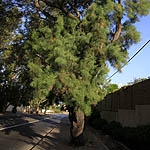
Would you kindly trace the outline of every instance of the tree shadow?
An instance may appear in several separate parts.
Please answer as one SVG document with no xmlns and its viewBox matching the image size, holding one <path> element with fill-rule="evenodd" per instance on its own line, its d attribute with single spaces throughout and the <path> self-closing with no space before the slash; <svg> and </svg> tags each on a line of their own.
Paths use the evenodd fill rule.
<svg viewBox="0 0 150 150">
<path fill-rule="evenodd" d="M 0 116 L 0 128 L 6 128 L 8 129 L 5 129 L 0 131 L 0 145 L 6 147 L 8 146 L 8 141 L 11 145 L 15 146 L 15 141 L 22 143 L 25 143 L 29 145 L 34 145 L 39 141 L 44 138 L 48 131 L 49 131 L 57 125 L 60 124 L 53 120 L 49 120 L 47 119 L 43 120 L 43 119 L 45 118 L 40 115 L 34 115 L 23 114 L 19 115 L 6 115 Z M 38 123 L 29 123 L 29 120 L 25 120 L 24 118 L 26 117 L 30 117 L 32 119 L 36 119 Z M 14 127 L 19 124 L 25 124 L 23 125 Z M 15 126 L 12 128 L 8 128 L 6 127 L 13 126 Z M 41 120 L 42 118 L 42 121 L 39 120 Z"/>
<path fill-rule="evenodd" d="M 102 150 L 106 150 L 105 146 L 104 146 L 99 138 L 98 139 L 90 128 L 90 131 L 88 125 L 84 135 L 88 137 L 87 142 L 84 146 L 74 147 L 69 144 L 71 139 L 70 136 L 70 123 L 68 118 L 67 117 L 63 118 L 58 126 L 51 132 L 46 136 L 44 137 L 43 141 L 38 144 L 38 150 L 48 150 L 46 149 L 55 150 L 59 150 L 63 149 L 68 150 L 98 150 L 96 149 Z M 31 148 L 30 150 L 32 150 Z"/>
<path fill-rule="evenodd" d="M 71 146 L 69 146 L 70 138 L 70 123 L 68 117 L 64 117 L 66 118 L 61 119 L 61 121 L 57 126 L 56 128 L 51 131 L 48 135 L 44 137 L 43 141 L 40 144 L 39 142 L 38 148 L 42 150 L 48 149 L 52 150 L 67 149 L 65 150 L 75 149 L 79 149 Z"/>
<path fill-rule="evenodd" d="M 48 149 L 53 150 L 59 150 L 63 149 L 70 150 L 95 150 L 102 146 L 98 144 L 97 145 L 98 141 L 95 137 L 91 136 L 91 140 L 93 144 L 89 144 L 85 146 L 75 147 L 73 147 L 69 145 L 70 139 L 70 125 L 69 118 L 67 117 L 62 118 L 64 119 L 55 119 L 60 116 L 53 115 L 55 116 L 51 118 L 53 119 L 47 119 L 40 121 L 37 123 L 30 124 L 14 128 L 1 131 L 0 132 L 0 145 L 3 150 L 15 150 L 19 148 L 15 145 L 16 140 L 20 143 L 23 143 L 29 147 L 24 149 L 32 150 L 36 150 L 36 149 L 40 150 L 44 150 Z M 31 118 L 38 120 L 40 120 L 43 118 L 40 116 L 30 115 L 30 119 Z M 21 117 L 20 120 L 25 121 L 23 122 L 27 123 L 30 121 L 24 120 Z M 11 148 L 7 147 L 8 143 L 8 141 Z M 16 123 L 15 120 L 14 118 L 14 123 Z M 6 145 L 4 149 L 3 146 Z M 11 147 L 13 145 L 13 149 Z M 100 150 L 104 150 L 103 148 Z"/>
</svg>

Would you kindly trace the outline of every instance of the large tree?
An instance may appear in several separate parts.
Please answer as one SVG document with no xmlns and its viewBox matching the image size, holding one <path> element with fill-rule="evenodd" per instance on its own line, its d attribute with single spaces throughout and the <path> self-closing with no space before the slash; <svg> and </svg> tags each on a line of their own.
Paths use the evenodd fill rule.
<svg viewBox="0 0 150 150">
<path fill-rule="evenodd" d="M 30 60 L 28 66 L 30 68 L 33 78 L 32 86 L 36 89 L 36 96 L 43 101 L 49 94 L 55 97 L 60 97 L 69 107 L 71 126 L 71 130 L 72 142 L 78 145 L 82 144 L 82 140 L 84 128 L 84 115 L 89 115 L 91 111 L 91 105 L 98 102 L 104 94 L 103 85 L 105 82 L 105 77 L 109 70 L 108 66 L 108 62 L 113 66 L 119 70 L 129 56 L 127 51 L 132 44 L 139 42 L 140 38 L 140 35 L 133 23 L 139 21 L 139 17 L 148 15 L 150 7 L 150 1 L 146 0 L 133 0 L 135 1 L 128 0 L 124 1 L 120 0 L 105 0 L 101 1 L 85 0 L 86 1 L 76 0 L 57 1 L 43 0 L 39 1 L 35 0 L 35 5 L 39 13 L 39 18 L 47 21 L 48 23 L 34 30 L 30 39 L 26 41 L 27 45 L 26 49 L 30 50 L 29 54 Z"/>
<path fill-rule="evenodd" d="M 0 111 L 3 112 L 5 111 L 9 103 L 8 102 L 8 86 L 9 86 L 12 79 L 13 78 L 15 77 L 14 61 L 14 57 L 11 56 L 15 55 L 13 52 L 13 48 L 12 43 L 19 37 L 16 32 L 21 22 L 21 18 L 22 14 L 18 9 L 17 7 L 13 6 L 11 2 L 10 1 L 6 1 L 0 0 L 0 91 L 1 97 L 0 102 L 1 104 Z"/>
<path fill-rule="evenodd" d="M 29 4 L 23 1 L 14 1 L 0 0 L 0 93 L 1 97 L 0 102 L 1 104 L 0 108 L 0 112 L 5 112 L 5 111 L 10 104 L 15 106 L 15 107 L 22 104 L 26 104 L 29 102 L 27 101 L 31 99 L 32 88 L 30 85 L 31 78 L 30 77 L 28 71 L 27 63 L 28 59 L 25 54 L 25 52 L 23 48 L 24 43 L 24 39 L 26 39 L 27 33 L 27 23 L 26 18 L 27 19 L 30 13 L 28 10 L 27 4 Z M 23 7 L 27 7 L 24 10 Z M 20 5 L 19 6 L 19 2 L 22 4 Z M 30 95 L 28 94 L 29 92 L 30 90 Z"/>
</svg>

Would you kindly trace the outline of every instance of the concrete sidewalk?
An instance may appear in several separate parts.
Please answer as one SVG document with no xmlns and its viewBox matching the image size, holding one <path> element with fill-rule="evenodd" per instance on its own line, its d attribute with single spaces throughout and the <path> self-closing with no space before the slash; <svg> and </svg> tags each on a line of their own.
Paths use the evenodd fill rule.
<svg viewBox="0 0 150 150">
<path fill-rule="evenodd" d="M 102 142 L 102 141 L 95 136 L 89 129 L 88 134 L 89 139 L 86 145 L 84 146 L 79 147 L 75 147 L 69 146 L 70 135 L 69 130 L 70 132 L 70 125 L 68 119 L 69 118 L 63 118 L 60 124 L 55 128 L 46 136 L 45 137 L 42 142 L 41 142 L 32 150 L 59 150 L 63 149 L 68 150 L 109 150 Z"/>
</svg>

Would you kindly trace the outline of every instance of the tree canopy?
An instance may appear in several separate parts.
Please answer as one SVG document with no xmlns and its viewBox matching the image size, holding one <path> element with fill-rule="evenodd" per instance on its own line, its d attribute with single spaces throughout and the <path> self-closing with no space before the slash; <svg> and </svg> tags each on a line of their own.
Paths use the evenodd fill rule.
<svg viewBox="0 0 150 150">
<path fill-rule="evenodd" d="M 103 97 L 105 92 L 103 86 L 106 81 L 106 76 L 109 70 L 108 63 L 109 63 L 114 67 L 121 71 L 121 66 L 126 63 L 126 59 L 128 58 L 128 53 L 127 51 L 131 45 L 140 41 L 140 34 L 136 29 L 135 24 L 141 16 L 145 16 L 149 14 L 150 6 L 150 0 L 101 0 L 31 0 L 33 1 L 15 0 L 11 1 L 8 5 L 10 9 L 6 9 L 5 1 L 1 0 L 2 5 L 0 6 L 4 11 L 14 11 L 12 18 L 10 12 L 10 18 L 9 23 L 5 21 L 1 26 L 0 29 L 6 31 L 6 36 L 1 36 L 2 45 L 7 45 L 11 47 L 6 49 L 1 47 L 2 62 L 7 62 L 7 60 L 12 60 L 10 70 L 11 74 L 15 70 L 20 74 L 17 76 L 17 82 L 19 77 L 26 72 L 28 74 L 30 86 L 34 88 L 33 95 L 33 99 L 37 101 L 39 104 L 47 99 L 60 99 L 70 106 L 75 106 L 83 111 L 87 115 L 89 115 L 91 111 L 91 105 L 96 103 Z M 4 74 L 4 70 L 8 69 L 7 65 L 1 64 L 1 73 Z M 9 39 L 8 36 L 16 39 L 8 41 L 2 39 Z M 7 25 L 11 24 L 10 29 L 2 26 L 6 24 Z M 20 16 L 20 19 L 15 20 L 16 16 Z M 3 14 L 1 18 L 5 18 Z"/>
</svg>

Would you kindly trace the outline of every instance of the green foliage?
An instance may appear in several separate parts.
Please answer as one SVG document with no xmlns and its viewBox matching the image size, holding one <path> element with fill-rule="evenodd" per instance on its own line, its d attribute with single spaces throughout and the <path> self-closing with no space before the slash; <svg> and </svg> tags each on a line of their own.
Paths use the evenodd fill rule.
<svg viewBox="0 0 150 150">
<path fill-rule="evenodd" d="M 92 106 L 92 110 L 90 116 L 88 117 L 89 119 L 88 120 L 90 121 L 88 121 L 91 126 L 92 124 L 92 122 L 97 119 L 100 119 L 101 118 L 100 113 L 96 108 L 95 106 Z"/>
<path fill-rule="evenodd" d="M 142 125 L 144 126 L 132 127 L 125 127 L 123 131 L 124 131 L 124 136 L 122 137 L 124 137 L 122 141 L 123 142 L 130 147 L 134 149 L 140 150 L 141 149 L 145 150 L 149 149 L 150 135 L 150 126 L 148 125 Z"/>
<path fill-rule="evenodd" d="M 135 17 L 135 13 L 136 14 L 140 16 L 145 16 L 149 14 L 150 1 L 148 0 L 144 0 L 136 1 L 128 0 L 124 2 L 126 3 L 125 8 L 128 14 L 128 17 L 132 19 L 133 18 Z"/>
<path fill-rule="evenodd" d="M 61 14 L 57 14 L 58 16 L 53 27 L 49 28 L 48 26 L 42 27 L 33 31 L 32 34 L 31 39 L 27 41 L 27 49 L 31 49 L 29 55 L 32 56 L 29 63 L 28 67 L 29 67 L 33 77 L 33 81 L 31 85 L 37 90 L 37 94 L 39 99 L 43 99 L 51 92 L 55 95 L 60 95 L 61 97 L 67 105 L 74 105 L 81 108 L 85 113 L 87 115 L 89 115 L 91 111 L 91 105 L 98 102 L 104 95 L 103 85 L 105 80 L 105 76 L 108 72 L 108 68 L 105 63 L 108 61 L 116 68 L 120 69 L 122 64 L 126 63 L 127 53 L 127 48 L 134 43 L 139 42 L 139 34 L 136 30 L 134 26 L 131 24 L 126 25 L 123 29 L 119 39 L 113 43 L 110 42 L 112 35 L 111 35 L 113 24 L 118 16 L 118 13 L 122 14 L 123 10 L 119 4 L 114 3 L 111 1 L 107 1 L 105 4 L 99 5 L 93 2 L 90 6 L 88 10 L 82 10 L 84 14 L 81 27 L 78 25 L 80 24 L 79 20 L 75 20 L 67 16 L 62 16 Z M 99 84 L 102 85 L 100 89 Z M 111 88 L 117 88 L 116 86 Z M 124 45 L 125 41 L 127 43 Z M 113 20 L 111 18 L 112 16 Z"/>
<path fill-rule="evenodd" d="M 107 134 L 115 138 L 115 137 L 119 137 L 120 139 L 120 134 L 122 131 L 122 126 L 119 122 L 113 121 L 111 121 L 111 122 L 107 124 L 102 127 L 102 132 L 103 130 L 104 134 Z"/>
<path fill-rule="evenodd" d="M 142 82 L 143 81 L 148 79 L 146 78 L 140 78 L 136 79 L 136 77 L 133 82 L 130 82 L 127 84 L 131 85 Z"/>
<path fill-rule="evenodd" d="M 76 105 L 81 107 L 87 114 L 90 112 L 90 106 L 93 102 L 94 98 L 97 102 L 100 96 L 94 94 L 98 89 L 98 85 L 95 87 L 94 81 L 91 86 L 88 80 L 93 78 L 90 73 L 95 67 L 94 62 L 95 64 L 94 58 L 95 56 L 91 59 L 92 56 L 88 54 L 85 54 L 85 58 L 79 61 L 80 56 L 76 57 L 80 51 L 78 49 L 80 44 L 85 44 L 86 40 L 84 39 L 78 39 L 78 32 L 70 34 L 64 27 L 59 28 L 59 30 L 57 33 L 56 31 L 58 24 L 56 23 L 53 30 L 47 29 L 40 29 L 37 33 L 33 32 L 32 41 L 28 43 L 32 46 L 34 53 L 38 52 L 38 55 L 42 57 L 42 60 L 36 57 L 33 58 L 33 62 L 30 62 L 28 65 L 34 77 L 34 80 L 31 85 L 37 89 L 39 94 L 44 87 L 46 92 L 42 94 L 46 97 L 50 91 L 49 87 L 55 84 L 58 86 L 57 80 L 59 80 L 59 87 L 63 88 L 61 89 L 55 86 L 62 94 L 64 94 L 63 98 L 67 103 L 71 104 L 71 101 L 76 101 Z M 48 35 L 52 36 L 45 40 L 51 45 L 44 48 L 42 43 L 43 39 L 38 32 L 40 32 L 46 38 L 45 31 L 51 32 L 55 35 Z M 62 37 L 61 31 L 66 33 L 65 37 Z M 44 51 L 41 50 L 44 49 L 48 52 L 44 56 Z M 43 64 L 43 59 L 45 60 L 46 64 Z M 40 99 L 45 98 L 40 95 Z M 68 100 L 70 96 L 70 101 L 66 100 L 66 96 Z M 61 16 L 59 20 L 63 21 Z M 86 70 L 82 69 L 86 67 Z M 64 87 L 64 91 L 60 91 L 63 89 Z M 75 48 L 75 43 L 77 44 Z M 89 34 L 88 37 L 89 39 Z"/>
<path fill-rule="evenodd" d="M 113 121 L 103 126 L 102 129 L 103 133 L 109 135 L 113 138 L 122 142 L 130 148 L 132 149 L 141 150 L 147 150 L 149 149 L 150 137 L 150 125 L 144 125 L 136 127 L 122 127 L 120 123 Z"/>
<path fill-rule="evenodd" d="M 113 121 L 109 123 L 105 120 L 103 119 L 97 118 L 93 120 L 91 125 L 96 129 L 98 129 L 102 130 L 103 134 L 111 136 L 114 139 L 119 141 L 123 143 L 127 146 L 132 149 L 141 150 L 147 150 L 149 149 L 150 137 L 150 125 L 144 125 L 136 127 L 122 127 L 122 126 L 119 122 Z"/>
<path fill-rule="evenodd" d="M 15 1 L 1 1 L 0 8 L 1 13 L 0 16 L 0 93 L 1 97 L 0 101 L 1 105 L 0 111 L 5 111 L 10 104 L 16 106 L 24 105 L 28 105 L 28 103 L 32 96 L 32 92 L 33 88 L 30 85 L 30 83 L 31 79 L 29 75 L 28 68 L 26 67 L 27 61 L 23 47 L 23 41 L 24 37 L 22 31 L 23 22 L 22 18 L 24 14 L 23 15 L 23 10 L 19 9 L 19 7 L 17 7 L 17 3 L 15 6 Z"/>
<path fill-rule="evenodd" d="M 109 84 L 105 87 L 106 93 L 107 94 L 114 92 L 119 89 L 118 85 L 116 84 Z"/>
<path fill-rule="evenodd" d="M 54 110 L 54 113 L 61 113 L 61 112 L 60 108 L 56 108 L 52 110 Z"/>
<path fill-rule="evenodd" d="M 93 119 L 92 126 L 93 127 L 96 129 L 101 130 L 103 127 L 104 126 L 108 123 L 107 122 L 105 119 L 101 119 L 99 118 L 98 120 L 98 118 L 94 120 Z"/>
<path fill-rule="evenodd" d="M 109 70 L 108 66 L 108 62 L 114 67 L 121 71 L 120 69 L 123 64 L 125 64 L 128 54 L 127 50 L 132 44 L 137 43 L 140 39 L 140 35 L 134 26 L 134 23 L 139 20 L 139 16 L 143 16 L 148 15 L 150 8 L 150 2 L 146 0 L 136 1 L 126 0 L 122 4 L 117 1 L 108 0 L 106 1 L 84 1 L 78 0 L 74 3 L 67 1 L 59 1 L 55 2 L 51 1 L 42 1 L 34 4 L 35 1 L 16 0 L 12 1 L 2 1 L 0 7 L 2 14 L 0 17 L 0 30 L 2 35 L 0 38 L 1 42 L 0 49 L 0 74 L 1 78 L 0 83 L 8 86 L 12 85 L 12 77 L 15 85 L 23 87 L 25 91 L 22 93 L 29 95 L 29 90 L 27 90 L 26 86 L 32 89 L 30 100 L 32 97 L 34 103 L 38 106 L 45 101 L 62 100 L 68 105 L 80 108 L 88 116 L 91 112 L 91 105 L 96 103 L 106 94 L 104 85 L 106 82 L 106 76 Z M 23 81 L 23 75 L 26 74 L 27 81 Z"/>
</svg>

